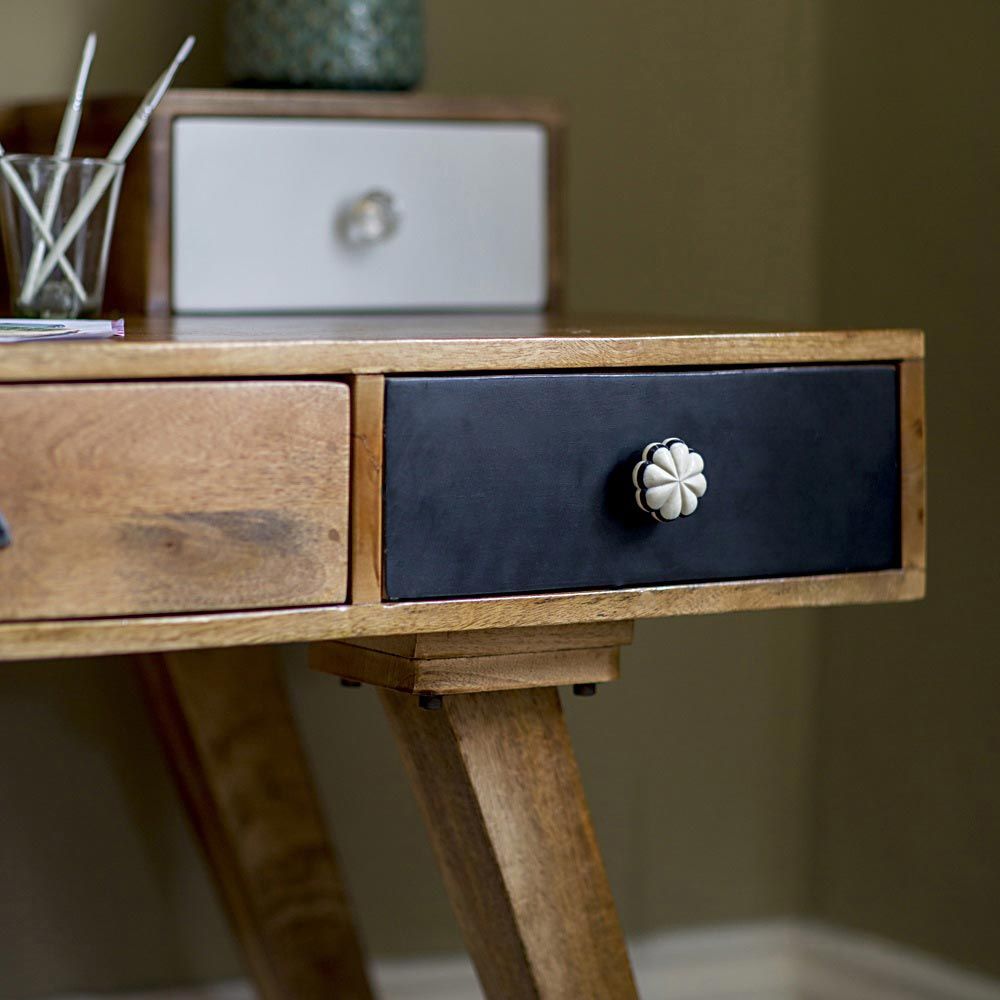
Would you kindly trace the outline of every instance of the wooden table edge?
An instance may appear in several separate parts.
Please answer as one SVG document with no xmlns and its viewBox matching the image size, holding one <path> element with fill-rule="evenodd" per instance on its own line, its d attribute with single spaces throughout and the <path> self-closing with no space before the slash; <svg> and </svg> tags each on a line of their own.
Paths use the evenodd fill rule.
<svg viewBox="0 0 1000 1000">
<path fill-rule="evenodd" d="M 714 366 L 745 366 L 812 363 L 896 362 L 924 358 L 924 334 L 912 329 L 858 331 L 713 333 L 590 335 L 583 328 L 579 334 L 541 337 L 477 337 L 449 339 L 421 338 L 391 340 L 359 339 L 268 340 L 265 333 L 258 339 L 154 340 L 42 343 L 6 344 L 0 354 L 0 383 L 175 378 L 332 376 L 388 373 Z"/>
<path fill-rule="evenodd" d="M 14 622 L 0 623 L 0 661 L 125 654 L 232 646 L 323 641 L 344 638 L 471 629 L 510 628 L 744 611 L 917 600 L 925 594 L 925 570 L 917 567 L 874 572 L 580 592 L 406 602 L 113 618 Z"/>
</svg>

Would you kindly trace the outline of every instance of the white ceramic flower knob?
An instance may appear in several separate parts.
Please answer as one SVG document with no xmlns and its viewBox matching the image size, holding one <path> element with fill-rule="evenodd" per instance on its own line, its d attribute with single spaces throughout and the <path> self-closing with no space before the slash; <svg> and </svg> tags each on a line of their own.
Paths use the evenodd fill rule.
<svg viewBox="0 0 1000 1000">
<path fill-rule="evenodd" d="M 706 492 L 707 482 L 704 472 L 704 461 L 698 453 L 693 451 L 679 438 L 668 438 L 661 442 L 653 442 L 643 450 L 642 458 L 633 469 L 633 483 L 636 488 L 636 501 L 639 507 L 661 522 L 670 521 L 682 515 L 691 515 L 696 509 L 700 498 Z"/>
</svg>

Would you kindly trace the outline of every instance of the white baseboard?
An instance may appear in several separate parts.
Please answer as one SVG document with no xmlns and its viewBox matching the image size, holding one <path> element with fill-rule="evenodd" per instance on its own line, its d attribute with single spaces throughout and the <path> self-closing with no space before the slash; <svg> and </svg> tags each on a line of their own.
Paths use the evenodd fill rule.
<svg viewBox="0 0 1000 1000">
<path fill-rule="evenodd" d="M 782 921 L 658 933 L 633 942 L 631 949 L 640 995 L 646 1000 L 1000 1000 L 1000 983 L 888 942 L 838 928 L 804 921 Z M 471 964 L 463 955 L 438 958 L 376 960 L 372 970 L 374 984 L 381 1000 L 479 1000 L 481 996 Z M 245 982 L 228 982 L 192 989 L 128 995 L 115 994 L 114 1000 L 256 1000 L 252 989 Z M 90 995 L 61 998 L 65 1000 L 112 1000 Z"/>
<path fill-rule="evenodd" d="M 632 952 L 641 995 L 647 1000 L 1000 1000 L 1000 983 L 893 943 L 840 928 L 806 921 L 785 921 L 709 928 L 659 934 L 633 944 Z"/>
<path fill-rule="evenodd" d="M 1000 981 L 971 972 L 937 958 L 905 948 L 896 944 L 835 927 L 804 923 L 798 926 L 797 952 L 802 969 L 800 980 L 802 1000 L 944 1000 L 1000 1000 Z"/>
</svg>

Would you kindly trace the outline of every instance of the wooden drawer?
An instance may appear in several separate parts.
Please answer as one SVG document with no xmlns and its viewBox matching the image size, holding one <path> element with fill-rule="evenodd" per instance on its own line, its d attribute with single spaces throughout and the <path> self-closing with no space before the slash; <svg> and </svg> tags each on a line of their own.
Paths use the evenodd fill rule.
<svg viewBox="0 0 1000 1000">
<path fill-rule="evenodd" d="M 384 586 L 388 599 L 483 595 L 882 570 L 900 566 L 900 473 L 897 369 L 894 365 L 867 364 L 641 373 L 389 378 L 385 386 Z M 691 515 L 660 524 L 638 507 L 632 476 L 643 447 L 671 437 L 681 438 L 703 457 L 708 488 Z"/>
<path fill-rule="evenodd" d="M 547 298 L 547 141 L 545 127 L 537 123 L 361 121 L 208 116 L 176 118 L 172 134 L 172 298 L 176 312 L 511 308 L 540 308 Z M 372 204 L 373 242 L 352 241 L 345 226 L 353 207 L 371 191 L 386 196 L 380 205 Z M 379 209 L 399 219 L 395 231 L 378 236 Z"/>
<path fill-rule="evenodd" d="M 339 603 L 345 599 L 349 436 L 349 391 L 336 382 L 272 382 L 234 381 L 0 386 L 0 507 L 11 541 L 0 553 L 0 620 L 86 617 Z"/>
</svg>

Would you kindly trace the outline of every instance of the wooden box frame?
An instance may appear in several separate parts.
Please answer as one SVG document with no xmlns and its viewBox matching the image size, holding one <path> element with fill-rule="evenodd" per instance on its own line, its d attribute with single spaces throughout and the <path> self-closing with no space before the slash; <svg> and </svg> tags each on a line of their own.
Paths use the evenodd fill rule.
<svg viewBox="0 0 1000 1000">
<path fill-rule="evenodd" d="M 424 95 L 349 94 L 333 92 L 176 89 L 166 95 L 128 161 L 111 250 L 105 299 L 108 310 L 157 316 L 171 313 L 171 248 L 172 136 L 174 119 L 185 117 L 232 116 L 420 121 L 521 122 L 539 123 L 547 130 L 548 276 L 547 309 L 559 309 L 563 305 L 564 247 L 564 118 L 552 101 L 530 98 L 473 98 Z M 0 124 L 6 147 L 11 151 L 50 153 L 64 108 L 62 103 L 43 103 L 0 111 Z M 135 108 L 137 98 L 107 98 L 88 102 L 76 150 L 78 155 L 103 156 Z"/>
</svg>

